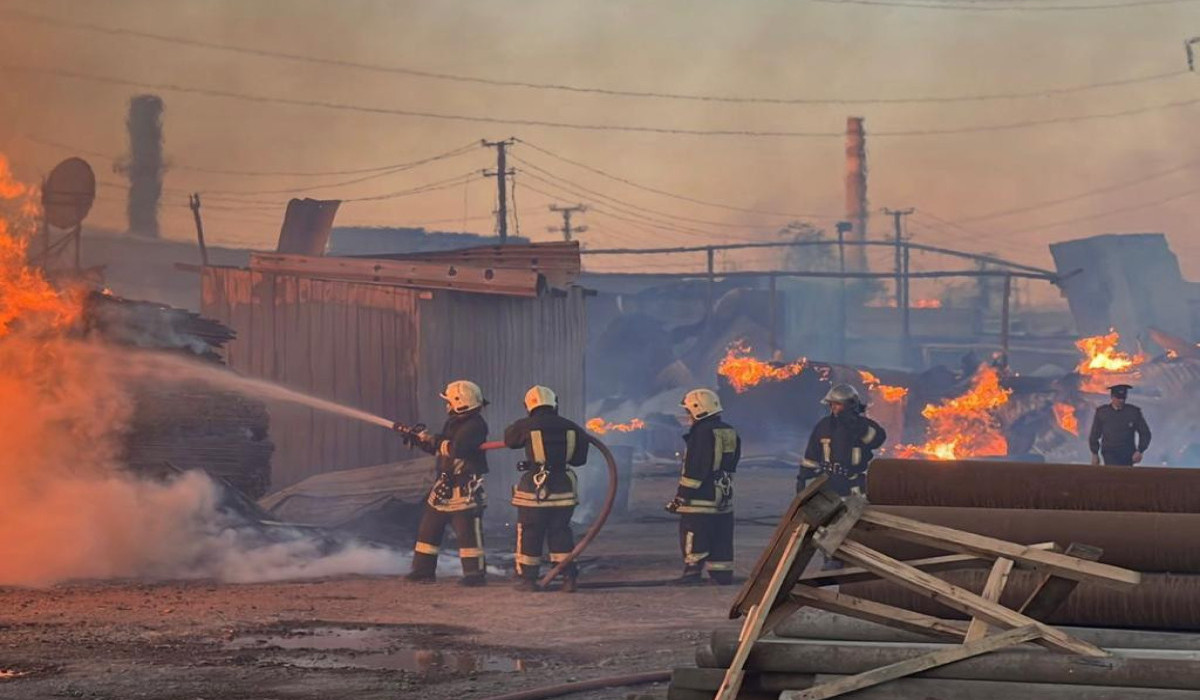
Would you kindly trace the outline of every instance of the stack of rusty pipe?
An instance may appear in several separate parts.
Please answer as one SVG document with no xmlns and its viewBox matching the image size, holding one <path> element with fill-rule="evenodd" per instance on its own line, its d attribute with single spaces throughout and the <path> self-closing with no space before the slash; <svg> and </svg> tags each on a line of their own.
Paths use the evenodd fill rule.
<svg viewBox="0 0 1200 700">
<path fill-rule="evenodd" d="M 1200 631 L 1200 469 L 1043 464 L 979 461 L 878 460 L 871 465 L 868 484 L 869 500 L 878 510 L 1027 545 L 1045 542 L 1088 544 L 1105 550 L 1100 561 L 1145 573 L 1142 584 L 1132 591 L 1120 592 L 1082 584 L 1047 622 L 1059 625 Z M 875 581 L 843 585 L 844 593 L 949 618 L 962 618 L 956 612 L 885 582 Z M 940 553 L 911 544 L 864 535 L 864 543 L 899 559 L 915 559 Z M 1016 571 L 1011 578 L 1001 602 L 1018 605 L 1034 584 L 1035 572 Z M 970 590 L 980 590 L 988 573 L 977 569 L 942 573 L 938 576 Z"/>
</svg>

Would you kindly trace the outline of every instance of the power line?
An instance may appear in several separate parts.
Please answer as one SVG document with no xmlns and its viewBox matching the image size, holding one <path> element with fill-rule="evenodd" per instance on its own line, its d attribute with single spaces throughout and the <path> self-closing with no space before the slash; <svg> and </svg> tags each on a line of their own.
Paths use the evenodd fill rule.
<svg viewBox="0 0 1200 700">
<path fill-rule="evenodd" d="M 519 143 L 543 154 L 568 164 L 584 169 L 612 180 L 644 191 L 696 204 L 733 211 L 783 217 L 800 218 L 828 219 L 833 220 L 840 218 L 835 216 L 771 211 L 737 206 L 733 205 L 702 200 L 659 189 L 632 181 L 578 161 L 570 159 L 523 139 L 518 139 Z"/>
<path fill-rule="evenodd" d="M 169 43 L 173 46 L 182 46 L 276 59 L 436 80 L 491 86 L 587 94 L 615 97 L 746 104 L 807 105 L 840 105 L 945 103 L 1034 98 L 1058 96 L 1111 87 L 1158 81 L 1180 75 L 1188 71 L 1168 72 L 1079 85 L 1017 92 L 967 95 L 888 98 L 798 98 L 702 94 L 608 88 L 567 84 L 498 79 L 430 71 L 247 47 L 51 17 L 17 10 L 3 10 L 0 14 L 15 19 L 76 30 Z M 1131 5 L 1179 3 L 1194 0 L 1142 0 Z M 877 4 L 904 6 L 896 3 L 879 2 Z M 1129 5 L 1106 5 L 1105 7 L 1120 7 Z M 1040 9 L 1061 9 L 1055 6 Z"/>
<path fill-rule="evenodd" d="M 1194 2 L 1197 0 L 1137 0 L 1130 2 L 1095 4 L 1036 5 L 1029 3 L 988 5 L 980 3 L 947 2 L 943 3 L 881 0 L 811 0 L 818 3 L 878 6 L 885 7 L 948 10 L 973 11 L 1080 11 L 1116 9 L 1188 3 Z"/>
<path fill-rule="evenodd" d="M 997 234 L 999 236 L 1010 236 L 1041 231 L 1045 229 L 1102 218 L 1114 215 L 1164 204 L 1200 193 L 1200 189 L 1192 189 L 1147 202 L 1121 207 L 1087 215 L 1065 219 L 1025 229 Z"/>
<path fill-rule="evenodd" d="M 53 68 L 2 64 L 0 69 L 143 89 L 263 103 L 319 108 L 340 111 L 475 123 L 487 123 L 581 131 L 619 132 L 710 137 L 785 138 L 840 138 L 845 135 L 840 131 L 804 131 L 733 129 L 696 129 L 635 125 L 591 124 L 533 119 L 506 118 L 397 109 L 318 100 L 306 100 L 162 83 L 143 82 Z M 931 136 L 1011 131 L 1043 126 L 1112 119 L 1168 109 L 1175 109 L 1200 104 L 1200 97 L 1160 104 L 1067 117 L 1057 117 L 1009 123 L 944 129 L 921 129 L 872 132 L 872 138 Z"/>
</svg>

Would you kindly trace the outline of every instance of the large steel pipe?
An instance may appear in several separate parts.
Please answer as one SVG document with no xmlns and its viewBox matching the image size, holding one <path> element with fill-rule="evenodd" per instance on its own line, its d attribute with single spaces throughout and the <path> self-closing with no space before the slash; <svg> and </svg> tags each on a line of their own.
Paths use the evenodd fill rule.
<svg viewBox="0 0 1200 700">
<path fill-rule="evenodd" d="M 888 506 L 876 506 L 879 511 L 1018 543 L 1031 544 L 1053 541 L 1064 545 L 1075 542 L 1104 548 L 1102 562 L 1144 572 L 1200 573 L 1200 514 L 1084 511 L 1027 510 L 1013 509 Z M 939 555 L 945 552 L 872 534 L 854 535 L 866 544 L 899 559 L 912 559 Z"/>
<path fill-rule="evenodd" d="M 868 495 L 872 503 L 879 505 L 945 506 L 960 507 L 1200 513 L 1200 469 L 1145 467 L 1114 467 L 986 461 L 948 461 L 879 459 L 872 462 L 868 477 Z"/>
</svg>

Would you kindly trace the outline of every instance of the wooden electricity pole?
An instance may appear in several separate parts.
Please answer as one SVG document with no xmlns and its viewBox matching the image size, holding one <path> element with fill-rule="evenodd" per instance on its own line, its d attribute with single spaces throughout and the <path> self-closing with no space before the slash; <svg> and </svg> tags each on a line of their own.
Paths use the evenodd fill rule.
<svg viewBox="0 0 1200 700">
<path fill-rule="evenodd" d="M 556 212 L 562 215 L 563 223 L 561 228 L 550 227 L 548 230 L 552 232 L 561 232 L 563 236 L 563 240 L 569 242 L 573 240 L 573 234 L 586 232 L 589 228 L 585 225 L 577 226 L 573 227 L 571 219 L 573 214 L 577 212 L 582 213 L 587 211 L 587 206 L 582 204 L 562 207 L 552 203 L 549 207 L 550 212 Z"/>
<path fill-rule="evenodd" d="M 511 138 L 494 142 L 482 141 L 483 146 L 497 149 L 497 166 L 494 171 L 484 170 L 484 176 L 497 178 L 498 207 L 497 214 L 497 229 L 501 244 L 506 244 L 508 232 L 508 213 L 507 204 L 508 200 L 507 183 L 507 177 L 512 175 L 516 172 L 507 168 L 507 148 L 513 144 L 516 140 Z"/>
</svg>

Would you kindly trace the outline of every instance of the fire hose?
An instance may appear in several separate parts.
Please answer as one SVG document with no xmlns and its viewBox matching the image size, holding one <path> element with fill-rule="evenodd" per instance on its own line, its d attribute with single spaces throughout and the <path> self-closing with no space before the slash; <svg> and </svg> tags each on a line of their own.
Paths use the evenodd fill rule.
<svg viewBox="0 0 1200 700">
<path fill-rule="evenodd" d="M 600 532 L 612 511 L 616 498 L 618 487 L 618 472 L 615 458 L 607 446 L 592 435 L 586 434 L 588 441 L 599 450 L 607 463 L 609 479 L 605 500 L 596 518 L 576 544 L 572 551 L 562 560 L 556 563 L 539 581 L 539 586 L 544 587 L 575 561 Z M 392 429 L 404 436 L 406 442 L 412 445 L 419 434 L 424 431 L 424 426 L 406 426 L 397 422 Z M 501 449 L 507 447 L 503 441 L 484 442 L 480 449 L 486 451 Z"/>
</svg>

